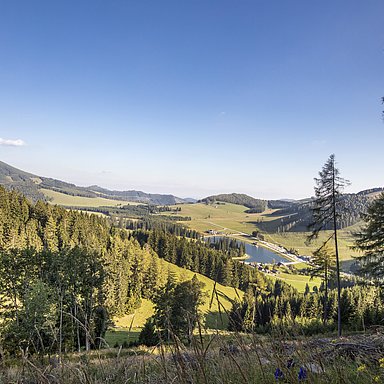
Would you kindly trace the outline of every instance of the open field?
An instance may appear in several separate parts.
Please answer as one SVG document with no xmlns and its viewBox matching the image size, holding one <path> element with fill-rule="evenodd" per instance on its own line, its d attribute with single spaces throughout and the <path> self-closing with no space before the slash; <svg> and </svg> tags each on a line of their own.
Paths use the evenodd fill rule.
<svg viewBox="0 0 384 384">
<path fill-rule="evenodd" d="M 118 345 L 122 345 L 124 342 L 128 343 L 135 342 L 138 340 L 141 329 L 137 328 L 133 328 L 129 329 L 125 328 L 115 328 L 111 329 L 106 332 L 105 341 L 109 347 L 113 347 L 118 344 Z"/>
<path fill-rule="evenodd" d="M 78 212 L 80 212 L 90 215 L 96 215 L 102 217 L 107 217 L 109 216 L 101 212 L 95 212 L 87 210 L 79 210 L 77 209 Z M 71 210 L 71 208 L 66 208 L 69 210 Z"/>
<path fill-rule="evenodd" d="M 177 213 L 182 216 L 188 216 L 192 218 L 192 221 L 182 222 L 193 229 L 203 232 L 212 229 L 220 231 L 224 233 L 230 233 L 234 231 L 250 234 L 257 229 L 257 223 L 261 221 L 266 221 L 278 218 L 268 216 L 274 210 L 269 210 L 262 213 L 249 214 L 244 212 L 248 209 L 247 207 L 228 203 L 207 205 L 202 203 L 197 203 L 195 204 L 177 205 L 176 207 L 181 208 L 181 211 Z M 222 228 L 228 228 L 225 230 Z"/>
<path fill-rule="evenodd" d="M 276 276 L 270 275 L 267 276 L 273 280 L 279 279 L 294 287 L 295 288 L 300 292 L 304 292 L 305 290 L 306 284 L 308 284 L 311 290 L 312 290 L 314 286 L 317 286 L 319 289 L 321 284 L 321 279 L 316 277 L 312 280 L 311 281 L 309 276 L 295 274 L 281 273 L 280 274 Z"/>
<path fill-rule="evenodd" d="M 131 202 L 108 199 L 97 197 L 98 198 L 93 198 L 69 195 L 62 193 L 46 189 L 39 189 L 44 195 L 50 199 L 50 203 L 59 205 L 63 206 L 84 207 L 92 207 L 111 206 L 111 207 L 127 205 L 128 204 L 133 205 L 137 204 Z"/>
<path fill-rule="evenodd" d="M 296 249 L 300 255 L 311 255 L 314 250 L 321 246 L 324 241 L 328 239 L 331 234 L 331 231 L 322 231 L 320 234 L 318 239 L 312 243 L 308 245 L 305 244 L 306 238 L 308 234 L 307 232 L 292 232 L 278 233 L 264 234 L 266 241 L 281 245 L 289 249 L 292 248 Z M 339 256 L 341 260 L 351 260 L 355 256 L 360 254 L 350 248 L 353 244 L 353 237 L 349 228 L 338 231 Z M 334 243 L 331 241 L 330 246 Z"/>
</svg>

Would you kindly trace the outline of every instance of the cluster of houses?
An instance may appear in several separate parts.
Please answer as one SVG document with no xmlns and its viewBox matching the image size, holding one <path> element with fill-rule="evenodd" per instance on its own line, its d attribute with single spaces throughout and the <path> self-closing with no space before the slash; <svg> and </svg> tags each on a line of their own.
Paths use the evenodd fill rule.
<svg viewBox="0 0 384 384">
<path fill-rule="evenodd" d="M 284 264 L 279 262 L 279 263 L 271 265 L 272 264 L 265 264 L 257 262 L 250 262 L 249 265 L 255 268 L 259 271 L 263 273 L 274 275 L 277 275 L 281 272 L 276 268 L 278 267 L 283 265 Z"/>
</svg>

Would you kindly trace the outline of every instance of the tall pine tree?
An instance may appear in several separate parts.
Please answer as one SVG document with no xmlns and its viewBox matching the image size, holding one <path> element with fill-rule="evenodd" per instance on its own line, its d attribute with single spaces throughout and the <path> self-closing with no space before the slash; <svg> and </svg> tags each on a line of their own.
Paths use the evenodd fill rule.
<svg viewBox="0 0 384 384">
<path fill-rule="evenodd" d="M 315 178 L 315 199 L 313 203 L 312 210 L 313 220 L 308 227 L 311 232 L 307 239 L 309 242 L 318 237 L 320 231 L 327 229 L 332 229 L 332 234 L 325 243 L 328 243 L 333 237 L 336 260 L 337 290 L 338 288 L 338 336 L 341 336 L 341 310 L 340 303 L 341 299 L 340 268 L 338 242 L 337 231 L 340 219 L 345 210 L 342 205 L 341 198 L 344 187 L 350 182 L 340 177 L 340 173 L 335 164 L 335 155 L 332 153 L 319 173 L 320 178 Z"/>
</svg>

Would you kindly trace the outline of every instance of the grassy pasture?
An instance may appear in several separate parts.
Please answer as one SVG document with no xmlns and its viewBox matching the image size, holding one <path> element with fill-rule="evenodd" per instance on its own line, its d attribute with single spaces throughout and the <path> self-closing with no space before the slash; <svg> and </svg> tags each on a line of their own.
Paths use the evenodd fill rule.
<svg viewBox="0 0 384 384">
<path fill-rule="evenodd" d="M 197 204 L 176 205 L 182 210 L 177 213 L 183 216 L 190 216 L 192 220 L 182 223 L 193 229 L 203 232 L 212 229 L 226 233 L 239 232 L 250 234 L 257 229 L 256 223 L 263 220 L 268 220 L 269 218 L 267 214 L 249 214 L 244 212 L 248 209 L 243 206 L 228 203 L 207 205 L 202 203 L 195 203 Z"/>
<path fill-rule="evenodd" d="M 280 274 L 276 276 L 271 276 L 269 275 L 267 276 L 273 280 L 279 279 L 294 287 L 295 288 L 300 292 L 304 292 L 306 284 L 308 284 L 311 290 L 312 290 L 314 286 L 317 286 L 319 289 L 321 284 L 321 279 L 316 277 L 312 280 L 311 281 L 309 276 L 294 274 L 280 273 Z"/>
<path fill-rule="evenodd" d="M 283 245 L 287 248 L 294 248 L 302 255 L 311 255 L 313 251 L 317 249 L 327 239 L 331 236 L 331 231 L 322 231 L 320 234 L 318 239 L 312 243 L 308 245 L 305 244 L 306 238 L 308 234 L 307 232 L 297 232 L 275 233 L 265 234 L 265 239 L 270 242 Z M 340 259 L 346 261 L 351 259 L 359 254 L 358 252 L 351 249 L 353 242 L 353 237 L 350 228 L 348 228 L 338 231 L 338 239 Z M 332 246 L 334 242 L 330 241 L 330 246 Z"/>
<path fill-rule="evenodd" d="M 109 347 L 113 347 L 117 344 L 121 345 L 125 342 L 129 343 L 131 342 L 135 342 L 138 340 L 141 329 L 137 328 L 125 329 L 127 328 L 113 328 L 115 329 L 108 330 L 106 333 L 105 340 L 107 344 Z"/>
<path fill-rule="evenodd" d="M 125 205 L 129 204 L 134 205 L 135 203 L 124 201 L 115 200 L 102 198 L 101 197 L 93 198 L 78 196 L 73 196 L 58 192 L 46 189 L 39 189 L 44 195 L 50 199 L 50 203 L 63 206 L 88 207 L 93 207 L 110 206 L 112 207 Z"/>
</svg>

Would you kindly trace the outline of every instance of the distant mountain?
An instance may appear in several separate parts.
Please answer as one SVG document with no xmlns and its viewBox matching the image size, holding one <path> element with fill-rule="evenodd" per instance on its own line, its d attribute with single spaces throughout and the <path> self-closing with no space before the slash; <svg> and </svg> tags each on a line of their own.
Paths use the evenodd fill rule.
<svg viewBox="0 0 384 384">
<path fill-rule="evenodd" d="M 184 198 L 184 201 L 188 203 L 195 203 L 199 200 L 192 198 Z"/>
<path fill-rule="evenodd" d="M 95 192 L 99 196 L 107 197 L 111 199 L 122 200 L 137 202 L 141 202 L 150 204 L 161 205 L 171 205 L 189 202 L 185 199 L 179 198 L 173 195 L 159 194 L 152 194 L 134 190 L 122 191 L 110 190 L 94 185 L 86 188 L 88 191 Z"/>
<path fill-rule="evenodd" d="M 46 199 L 43 193 L 39 189 L 38 185 L 42 183 L 42 179 L 37 176 L 20 170 L 0 161 L 0 185 L 2 185 L 9 189 L 17 189 L 22 193 L 28 198 L 35 201 L 38 200 L 44 200 Z"/>
<path fill-rule="evenodd" d="M 0 161 L 0 184 L 9 189 L 14 189 L 18 190 L 30 199 L 34 201 L 47 199 L 40 189 L 47 189 L 74 196 L 91 197 L 89 198 L 102 197 L 110 199 L 145 203 L 157 205 L 170 205 L 182 203 L 191 203 L 190 199 L 184 199 L 168 194 L 152 194 L 134 190 L 124 191 L 112 191 L 95 185 L 88 187 L 80 187 L 73 184 L 61 181 L 56 179 L 39 176 L 20 170 L 5 163 Z"/>
<path fill-rule="evenodd" d="M 275 209 L 279 209 L 288 208 L 297 205 L 299 202 L 295 200 L 289 199 L 282 199 L 278 200 L 268 200 L 268 208 Z"/>
</svg>

